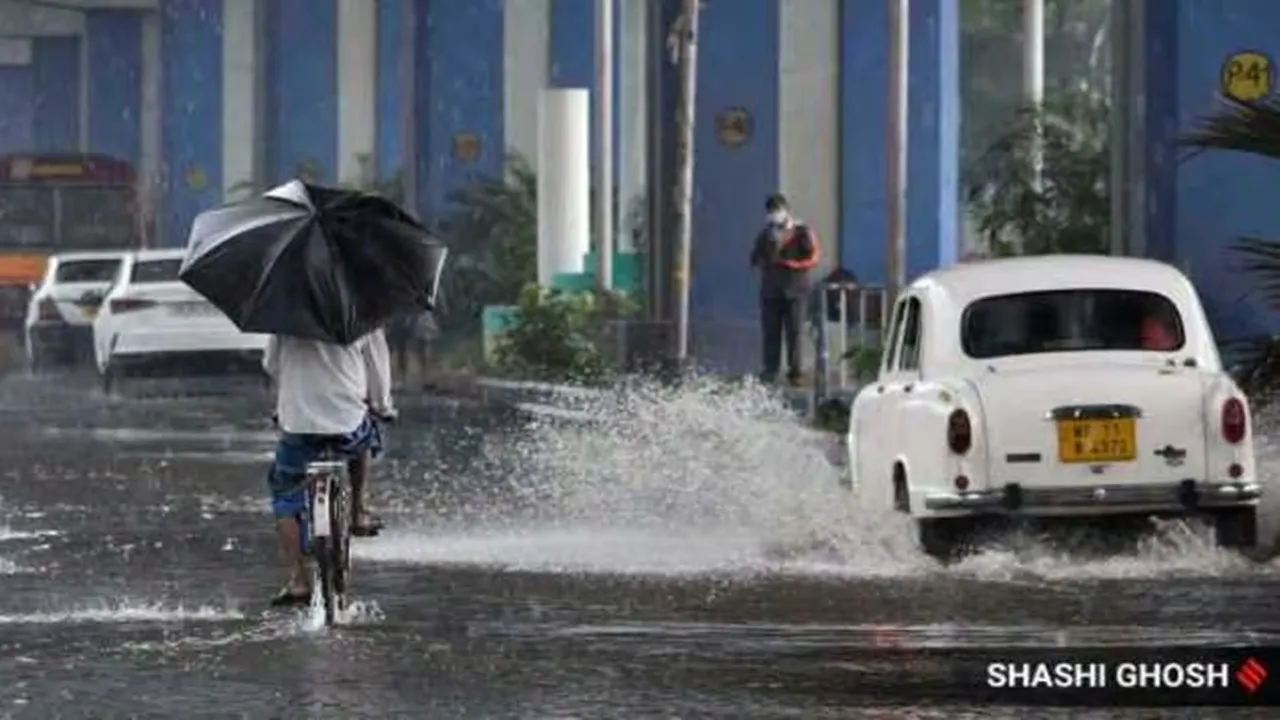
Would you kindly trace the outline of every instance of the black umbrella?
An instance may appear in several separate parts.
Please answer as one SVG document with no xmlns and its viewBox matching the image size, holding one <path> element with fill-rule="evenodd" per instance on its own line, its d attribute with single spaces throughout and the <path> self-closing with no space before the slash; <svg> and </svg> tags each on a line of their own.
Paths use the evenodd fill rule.
<svg viewBox="0 0 1280 720">
<path fill-rule="evenodd" d="M 423 226 L 389 200 L 371 194 L 312 185 L 294 180 L 259 197 L 199 214 L 194 223 L 179 278 L 210 301 L 244 331 L 296 336 L 347 344 L 375 329 L 399 312 L 433 309 L 446 250 Z"/>
</svg>

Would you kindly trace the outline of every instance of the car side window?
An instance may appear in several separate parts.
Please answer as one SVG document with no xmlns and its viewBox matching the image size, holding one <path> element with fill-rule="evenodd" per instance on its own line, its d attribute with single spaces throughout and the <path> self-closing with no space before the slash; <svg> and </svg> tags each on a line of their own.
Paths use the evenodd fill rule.
<svg viewBox="0 0 1280 720">
<path fill-rule="evenodd" d="M 882 372 L 891 372 L 895 369 L 895 365 L 902 326 L 905 303 L 905 298 L 895 303 L 892 320 L 889 331 L 883 341 L 884 353 L 884 359 L 882 365 Z"/>
<path fill-rule="evenodd" d="M 898 371 L 918 371 L 923 334 L 922 329 L 922 306 L 918 298 L 910 297 L 906 302 L 901 343 L 897 355 Z"/>
</svg>

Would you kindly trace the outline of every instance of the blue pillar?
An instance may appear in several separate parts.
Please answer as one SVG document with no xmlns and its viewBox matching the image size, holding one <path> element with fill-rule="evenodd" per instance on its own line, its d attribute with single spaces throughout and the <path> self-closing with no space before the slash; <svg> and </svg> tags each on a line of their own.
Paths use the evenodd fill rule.
<svg viewBox="0 0 1280 720">
<path fill-rule="evenodd" d="M 592 94 L 590 109 L 591 128 L 596 126 L 597 107 L 595 98 L 598 82 L 595 58 L 596 20 L 596 8 L 598 0 L 551 0 L 551 14 L 549 28 L 549 76 L 552 87 L 587 88 Z M 613 69 L 613 103 L 614 122 L 612 128 L 615 157 L 613 167 L 615 184 L 621 164 L 617 160 L 620 124 L 618 120 L 620 87 L 621 8 L 618 0 L 609 0 L 613 5 L 613 43 L 615 54 Z M 598 134 L 593 129 L 590 140 L 590 156 L 593 167 L 599 156 Z"/>
<path fill-rule="evenodd" d="M 750 244 L 763 223 L 765 198 L 779 189 L 778 147 L 779 59 L 779 0 L 735 0 L 731 2 L 707 3 L 701 14 L 698 47 L 699 76 L 696 100 L 694 204 L 691 313 L 697 333 L 695 353 L 708 367 L 733 372 L 753 372 L 759 367 L 758 289 L 748 264 Z M 727 112 L 745 113 L 748 132 L 744 140 L 724 142 L 716 122 Z"/>
<path fill-rule="evenodd" d="M 890 56 L 887 3 L 861 0 L 841 0 L 839 44 L 840 182 L 839 250 L 842 264 L 865 283 L 883 283 L 886 278 L 885 239 L 886 235 L 887 119 L 885 104 L 888 92 L 889 60 Z"/>
<path fill-rule="evenodd" d="M 958 178 L 960 107 L 959 76 L 959 12 L 956 0 L 915 0 L 911 6 L 908 128 L 907 278 L 954 262 L 958 245 L 959 182 Z M 885 3 L 841 0 L 840 90 L 841 132 L 841 189 L 840 248 L 844 265 L 865 282 L 880 283 L 886 281 L 887 186 L 887 99 L 891 66 L 888 10 Z"/>
<path fill-rule="evenodd" d="M 163 0 L 161 6 L 162 101 L 161 106 L 165 204 L 161 216 L 159 245 L 183 245 L 195 214 L 220 203 L 222 196 L 221 147 L 221 0 Z"/>
<path fill-rule="evenodd" d="M 0 149 L 0 153 L 26 152 L 33 147 L 33 100 L 35 95 L 34 76 L 30 65 L 24 66 L 0 66 L 0 109 Z"/>
<path fill-rule="evenodd" d="M 1148 256 L 1171 262 L 1175 261 L 1177 250 L 1174 229 L 1177 198 L 1177 168 L 1179 126 L 1178 67 L 1178 32 L 1179 0 L 1144 0 L 1141 40 L 1145 57 L 1142 100 L 1146 107 L 1140 116 L 1144 121 L 1141 135 L 1144 139 L 1143 170 L 1147 192 L 1143 193 L 1145 204 L 1146 252 Z"/>
<path fill-rule="evenodd" d="M 911 26 L 908 143 L 908 208 L 906 269 L 908 279 L 955 262 L 958 246 L 960 103 L 959 80 L 959 3 L 954 0 L 914 0 L 911 5 Z"/>
<path fill-rule="evenodd" d="M 137 10 L 91 10 L 86 13 L 86 38 L 88 54 L 89 151 L 114 156 L 137 165 L 141 154 L 141 15 Z"/>
<path fill-rule="evenodd" d="M 501 173 L 506 148 L 503 130 L 503 104 L 504 14 L 502 0 L 417 0 L 415 63 L 416 178 L 418 209 L 428 222 L 441 220 L 449 211 L 450 195 L 481 177 Z M 472 148 L 478 140 L 478 155 L 455 154 L 455 142 L 462 141 L 458 148 Z"/>
<path fill-rule="evenodd" d="M 319 180 L 332 182 L 336 178 L 338 134 L 337 41 L 336 0 L 273 0 L 266 5 L 267 19 L 267 117 L 266 128 L 268 179 L 274 183 L 286 181 L 305 169 L 317 172 Z"/>
<path fill-rule="evenodd" d="M 47 152 L 72 152 L 79 149 L 80 59 L 80 38 L 72 36 L 47 36 L 33 39 L 33 55 L 32 68 L 35 88 L 33 109 L 34 121 L 33 138 L 35 150 Z"/>
<path fill-rule="evenodd" d="M 377 34 L 376 163 L 378 177 L 385 181 L 400 175 L 403 182 L 408 160 L 405 138 L 409 112 L 412 106 L 412 78 L 411 55 L 412 26 L 410 22 L 412 5 L 409 0 L 379 0 L 377 20 L 378 28 Z"/>
</svg>

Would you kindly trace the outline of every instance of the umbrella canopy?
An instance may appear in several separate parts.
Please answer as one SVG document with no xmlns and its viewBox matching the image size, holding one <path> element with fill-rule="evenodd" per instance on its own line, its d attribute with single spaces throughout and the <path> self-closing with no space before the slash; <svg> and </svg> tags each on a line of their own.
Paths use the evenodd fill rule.
<svg viewBox="0 0 1280 720">
<path fill-rule="evenodd" d="M 202 213 L 194 221 L 179 278 L 214 304 L 243 331 L 298 336 L 348 345 L 401 312 L 433 309 L 447 249 L 395 203 L 371 194 L 307 184 L 295 179 L 258 197 Z"/>
</svg>

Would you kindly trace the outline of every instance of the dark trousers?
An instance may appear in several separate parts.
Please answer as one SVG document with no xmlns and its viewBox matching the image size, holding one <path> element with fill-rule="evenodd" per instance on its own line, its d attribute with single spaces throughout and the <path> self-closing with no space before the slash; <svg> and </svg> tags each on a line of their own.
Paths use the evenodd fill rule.
<svg viewBox="0 0 1280 720">
<path fill-rule="evenodd" d="M 761 324 L 763 339 L 763 366 L 762 379 L 769 381 L 775 380 L 779 372 L 783 345 L 786 345 L 787 377 L 792 380 L 799 379 L 801 375 L 800 346 L 801 329 L 805 319 L 806 302 L 804 297 L 761 297 Z"/>
</svg>

